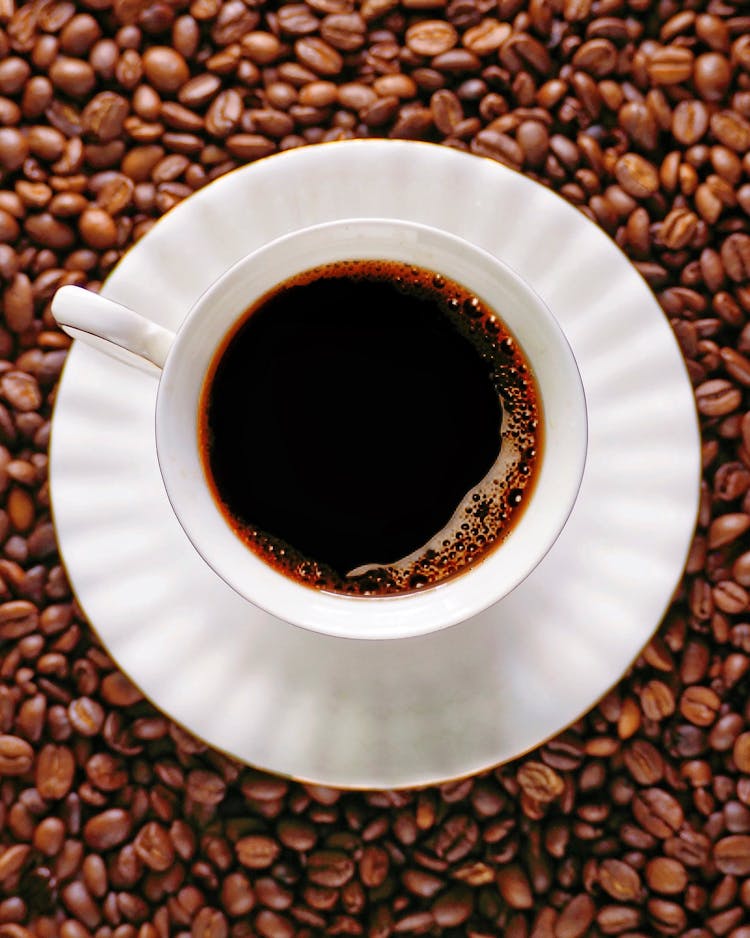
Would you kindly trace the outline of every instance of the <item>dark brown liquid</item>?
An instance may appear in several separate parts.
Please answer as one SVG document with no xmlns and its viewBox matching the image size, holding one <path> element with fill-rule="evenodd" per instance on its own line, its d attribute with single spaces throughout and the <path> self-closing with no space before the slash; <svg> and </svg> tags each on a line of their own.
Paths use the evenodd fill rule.
<svg viewBox="0 0 750 938">
<path fill-rule="evenodd" d="M 502 539 L 520 513 L 533 483 L 540 434 L 536 385 L 521 352 L 497 316 L 463 288 L 433 273 L 393 262 L 351 261 L 310 270 L 275 289 L 249 310 L 215 356 L 202 392 L 200 436 L 205 471 L 217 500 L 232 526 L 252 550 L 293 579 L 317 588 L 363 595 L 398 593 L 435 585 L 475 562 Z"/>
</svg>

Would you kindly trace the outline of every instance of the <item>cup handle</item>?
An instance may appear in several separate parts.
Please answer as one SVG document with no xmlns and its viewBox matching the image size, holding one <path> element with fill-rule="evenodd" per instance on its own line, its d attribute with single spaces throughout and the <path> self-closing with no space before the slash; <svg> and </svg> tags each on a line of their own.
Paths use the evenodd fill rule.
<svg viewBox="0 0 750 938">
<path fill-rule="evenodd" d="M 67 285 L 60 288 L 53 297 L 51 311 L 57 323 L 69 334 L 69 329 L 76 330 L 75 338 L 81 338 L 84 342 L 97 338 L 105 341 L 104 349 L 118 347 L 144 359 L 162 370 L 174 337 L 173 333 L 134 311 L 128 308 L 80 287 Z M 97 342 L 96 347 L 102 348 Z"/>
</svg>

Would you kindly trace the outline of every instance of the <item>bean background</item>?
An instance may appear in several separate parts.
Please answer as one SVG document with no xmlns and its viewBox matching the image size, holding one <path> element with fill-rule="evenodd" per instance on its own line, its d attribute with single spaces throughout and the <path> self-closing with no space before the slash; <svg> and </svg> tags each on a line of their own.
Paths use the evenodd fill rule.
<svg viewBox="0 0 750 938">
<path fill-rule="evenodd" d="M 249 0 L 30 0 L 0 0 L 0 645 L 0 938 L 286 938 L 322 935 L 465 935 L 471 938 L 750 937 L 750 247 L 750 10 L 739 0 L 318 0 L 283 4 Z M 55 544 L 46 478 L 50 412 L 69 341 L 54 327 L 48 301 L 61 283 L 98 286 L 120 257 L 162 214 L 202 185 L 241 164 L 293 147 L 362 135 L 436 141 L 505 163 L 557 190 L 617 241 L 654 290 L 684 352 L 702 421 L 704 470 L 699 524 L 683 581 L 661 629 L 622 682 L 571 729 L 517 762 L 463 781 L 415 792 L 346 793 L 293 783 L 243 767 L 195 740 L 144 701 L 98 644 L 71 595 Z"/>
</svg>

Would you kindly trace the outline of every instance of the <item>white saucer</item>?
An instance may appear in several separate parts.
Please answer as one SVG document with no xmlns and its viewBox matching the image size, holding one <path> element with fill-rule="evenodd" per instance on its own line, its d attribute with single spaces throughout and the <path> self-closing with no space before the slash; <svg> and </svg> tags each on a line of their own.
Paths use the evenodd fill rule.
<svg viewBox="0 0 750 938">
<path fill-rule="evenodd" d="M 229 265 L 272 238 L 297 228 L 342 217 L 373 216 L 412 219 L 456 233 L 501 257 L 533 285 L 557 316 L 577 357 L 588 400 L 590 427 L 588 462 L 578 503 L 560 539 L 535 572 L 504 601 L 469 622 L 430 636 L 401 641 L 366 642 L 316 636 L 270 617 L 247 604 L 208 568 L 189 544 L 169 506 L 159 474 L 154 442 L 156 379 L 76 342 L 70 352 L 57 399 L 51 447 L 51 486 L 59 542 L 73 587 L 93 626 L 119 665 L 157 706 L 207 742 L 261 768 L 334 786 L 381 788 L 418 785 L 472 773 L 523 753 L 578 717 L 619 679 L 660 621 L 683 568 L 696 516 L 700 467 L 699 438 L 691 387 L 672 331 L 645 283 L 606 235 L 555 194 L 496 163 L 437 146 L 389 141 L 354 141 L 290 151 L 226 175 L 175 208 L 123 258 L 102 292 L 174 329 L 197 296 Z"/>
</svg>

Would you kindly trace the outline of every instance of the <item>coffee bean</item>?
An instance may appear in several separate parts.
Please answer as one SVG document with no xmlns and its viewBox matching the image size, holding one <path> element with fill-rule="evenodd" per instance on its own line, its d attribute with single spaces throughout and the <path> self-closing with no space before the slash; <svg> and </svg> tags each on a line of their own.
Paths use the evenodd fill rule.
<svg viewBox="0 0 750 938">
<path fill-rule="evenodd" d="M 115 246 L 118 237 L 117 228 L 113 219 L 103 208 L 89 208 L 82 213 L 79 219 L 78 227 L 81 238 L 89 246 L 97 250 L 105 250 Z"/>
<path fill-rule="evenodd" d="M 120 808 L 111 808 L 93 816 L 86 823 L 83 829 L 84 842 L 93 849 L 99 851 L 108 850 L 124 842 L 129 836 L 132 824 L 131 818 L 126 811 Z"/>
<path fill-rule="evenodd" d="M 255 904 L 255 895 L 249 882 L 243 873 L 235 872 L 230 874 L 222 881 L 221 894 L 221 902 L 229 915 L 234 917 L 244 915 L 252 909 Z"/>
<path fill-rule="evenodd" d="M 742 730 L 743 724 L 741 719 L 738 714 L 729 713 L 719 718 L 712 729 L 710 734 L 709 741 L 711 748 L 719 752 L 723 752 L 731 749 L 735 740 Z"/>
<path fill-rule="evenodd" d="M 54 87 L 73 98 L 81 98 L 89 94 L 95 86 L 96 78 L 93 68 L 86 60 L 65 56 L 60 56 L 55 59 L 50 67 L 49 76 Z"/>
<path fill-rule="evenodd" d="M 219 774 L 201 769 L 195 769 L 187 775 L 185 788 L 189 797 L 196 802 L 203 805 L 217 805 L 223 800 L 226 793 L 226 784 Z"/>
<path fill-rule="evenodd" d="M 516 864 L 510 864 L 497 871 L 496 882 L 500 893 L 505 902 L 513 909 L 529 909 L 533 907 L 533 896 L 530 883 L 527 876 L 520 866 Z"/>
<path fill-rule="evenodd" d="M 478 826 L 472 818 L 463 814 L 457 814 L 449 817 L 443 822 L 434 837 L 434 849 L 437 856 L 442 860 L 452 863 L 462 860 L 472 852 L 479 838 L 479 831 Z"/>
<path fill-rule="evenodd" d="M 103 724 L 105 715 L 102 706 L 96 701 L 87 697 L 81 697 L 71 702 L 68 707 L 68 714 L 71 725 L 80 734 L 84 736 L 94 736 L 98 734 Z"/>
<path fill-rule="evenodd" d="M 632 805 L 633 814 L 640 825 L 649 833 L 658 838 L 663 839 L 669 837 L 682 823 L 684 816 L 682 809 L 679 803 L 672 795 L 660 788 L 649 788 L 639 792 L 633 800 Z"/>
<path fill-rule="evenodd" d="M 637 872 L 626 863 L 615 859 L 607 859 L 600 864 L 598 872 L 598 880 L 601 887 L 607 894 L 617 901 L 624 902 L 635 901 L 639 899 L 642 890 L 640 878 Z"/>
<path fill-rule="evenodd" d="M 509 24 L 488 17 L 465 31 L 461 40 L 463 45 L 472 52 L 482 56 L 488 55 L 496 51 L 510 37 L 512 30 Z"/>
<path fill-rule="evenodd" d="M 698 219 L 695 214 L 685 209 L 675 209 L 666 216 L 660 227 L 659 236 L 664 245 L 671 250 L 679 250 L 687 246 L 694 236 L 698 225 Z"/>
<path fill-rule="evenodd" d="M 699 413 L 709 417 L 725 416 L 738 408 L 742 399 L 741 392 L 729 382 L 722 379 L 713 379 L 700 384 L 696 389 L 696 400 Z"/>
<path fill-rule="evenodd" d="M 226 139 L 226 147 L 231 154 L 239 158 L 248 160 L 265 157 L 274 152 L 276 148 L 274 143 L 266 137 L 256 134 L 234 134 Z"/>
<path fill-rule="evenodd" d="M 649 900 L 647 907 L 649 919 L 660 932 L 670 934 L 678 934 L 685 928 L 687 921 L 686 913 L 681 906 L 676 903 L 666 900 L 656 898 Z"/>
<path fill-rule="evenodd" d="M 241 865 L 254 870 L 269 868 L 276 860 L 280 851 L 279 845 L 269 837 L 264 835 L 249 835 L 239 839 L 235 845 L 237 857 Z"/>
<path fill-rule="evenodd" d="M 674 696 L 671 690 L 663 681 L 653 680 L 647 683 L 641 692 L 641 706 L 645 715 L 650 719 L 657 721 L 670 717 L 675 709 L 675 703 Z"/>
<path fill-rule="evenodd" d="M 735 615 L 742 613 L 750 606 L 750 595 L 742 586 L 729 580 L 724 580 L 717 583 L 714 587 L 712 592 L 714 603 L 717 609 L 723 612 Z"/>
<path fill-rule="evenodd" d="M 721 101 L 725 94 L 731 81 L 732 73 L 730 63 L 724 56 L 714 51 L 697 56 L 694 65 L 694 81 L 696 88 L 702 97 L 708 101 Z"/>
<path fill-rule="evenodd" d="M 101 693 L 104 700 L 109 704 L 116 707 L 125 707 L 133 705 L 142 699 L 140 691 L 121 672 L 113 671 L 104 677 L 101 684 Z"/>
<path fill-rule="evenodd" d="M 747 226 L 750 96 L 743 83 L 750 61 L 744 18 L 734 8 L 628 10 L 576 0 L 553 4 L 369 0 L 315 0 L 265 10 L 232 0 L 195 0 L 183 9 L 131 0 L 15 5 L 0 2 L 0 286 L 4 319 L 0 326 L 0 630 L 5 686 L 0 687 L 0 731 L 22 755 L 6 778 L 0 814 L 11 844 L 0 857 L 21 881 L 20 896 L 42 895 L 62 917 L 62 938 L 81 938 L 103 926 L 156 938 L 164 931 L 161 905 L 179 930 L 220 937 L 248 927 L 259 934 L 332 933 L 403 934 L 443 929 L 484 936 L 686 933 L 739 933 L 746 896 L 724 884 L 742 877 L 742 839 L 750 832 L 743 684 L 747 672 L 750 553 L 744 549 L 750 512 L 750 450 Z M 129 243 L 181 198 L 240 163 L 309 142 L 372 134 L 441 140 L 536 175 L 605 226 L 658 291 L 693 378 L 704 435 L 705 494 L 685 582 L 661 631 L 613 697 L 565 734 L 505 771 L 418 794 L 338 793 L 239 770 L 162 719 L 98 648 L 72 606 L 49 521 L 44 458 L 54 389 L 68 344 L 47 320 L 46 303 L 61 282 L 100 281 Z M 32 934 L 26 897 L 0 902 L 0 917 L 17 938 Z M 48 858 L 61 887 L 28 868 L 31 856 Z M 240 856 L 261 864 L 251 886 Z M 539 832 L 520 838 L 516 814 Z"/>
<path fill-rule="evenodd" d="M 688 880 L 687 873 L 683 864 L 677 860 L 664 857 L 656 857 L 649 861 L 645 870 L 645 876 L 648 886 L 656 892 L 668 895 L 680 894 L 684 890 Z"/>
<path fill-rule="evenodd" d="M 12 278 L 11 282 L 6 288 L 3 295 L 3 301 L 7 325 L 13 332 L 22 332 L 30 326 L 33 320 L 34 312 L 34 301 L 31 283 L 27 275 L 19 272 Z M 14 240 L 12 237 L 7 240 Z"/>
<path fill-rule="evenodd" d="M 615 172 L 618 182 L 626 192 L 636 198 L 645 198 L 654 194 L 658 188 L 659 182 L 658 172 L 654 166 L 642 157 L 634 153 L 628 153 L 621 157 L 615 165 Z"/>
<path fill-rule="evenodd" d="M 41 246 L 55 250 L 70 248 L 75 242 L 75 233 L 71 227 L 61 222 L 46 211 L 29 217 L 25 221 L 25 230 L 32 240 Z"/>
<path fill-rule="evenodd" d="M 159 91 L 165 93 L 174 93 L 190 79 L 189 68 L 182 55 L 174 49 L 164 46 L 153 46 L 145 51 L 142 58 L 143 70 L 148 81 Z"/>
<path fill-rule="evenodd" d="M 710 124 L 711 131 L 718 141 L 729 149 L 739 153 L 746 153 L 750 145 L 750 123 L 739 114 L 731 110 L 715 112 L 711 117 Z"/>
<path fill-rule="evenodd" d="M 191 935 L 197 938 L 227 938 L 229 932 L 226 918 L 224 914 L 221 910 L 207 906 L 203 906 L 197 913 L 191 927 Z"/>
<path fill-rule="evenodd" d="M 592 899 L 585 893 L 581 893 L 572 897 L 561 910 L 554 926 L 554 938 L 581 938 L 588 933 L 596 912 L 596 908 Z"/>
<path fill-rule="evenodd" d="M 679 706 L 681 714 L 690 722 L 699 726 L 709 726 L 714 722 L 721 703 L 720 699 L 716 693 L 708 687 L 692 686 L 686 688 L 681 697 Z"/>
<path fill-rule="evenodd" d="M 448 135 L 452 134 L 463 118 L 464 114 L 461 102 L 455 93 L 446 89 L 440 89 L 432 95 L 430 103 L 432 111 L 432 117 L 436 126 L 443 134 Z"/>
<path fill-rule="evenodd" d="M 664 852 L 669 858 L 679 860 L 687 867 L 698 867 L 704 865 L 708 859 L 710 848 L 710 841 L 707 836 L 696 831 L 688 825 L 684 825 L 679 831 L 677 836 L 669 838 L 664 841 Z"/>
<path fill-rule="evenodd" d="M 323 39 L 316 37 L 305 37 L 295 42 L 295 52 L 300 62 L 317 75 L 328 76 L 337 76 L 343 68 L 343 60 L 339 52 Z"/>
<path fill-rule="evenodd" d="M 20 371 L 7 371 L 0 378 L 0 395 L 16 410 L 24 412 L 36 410 L 41 406 L 42 397 L 37 383 L 33 376 Z"/>
<path fill-rule="evenodd" d="M 206 114 L 206 128 L 209 133 L 218 137 L 226 137 L 238 126 L 242 113 L 242 99 L 236 91 L 231 89 L 219 93 L 212 102 Z"/>
<path fill-rule="evenodd" d="M 744 773 L 748 773 L 750 764 L 750 732 L 745 732 L 738 735 L 734 741 L 732 754 L 735 765 L 738 770 Z"/>
<path fill-rule="evenodd" d="M 65 747 L 47 743 L 40 751 L 37 758 L 35 770 L 35 780 L 37 789 L 42 797 L 49 800 L 58 800 L 64 798 L 70 791 L 73 783 L 75 770 L 75 762 L 72 752 Z"/>
<path fill-rule="evenodd" d="M 464 924 L 471 916 L 473 909 L 473 892 L 466 886 L 458 885 L 444 892 L 434 903 L 432 907 L 432 913 L 436 925 L 442 928 L 456 928 Z"/>
<path fill-rule="evenodd" d="M 339 850 L 318 850 L 309 855 L 307 865 L 307 876 L 310 882 L 320 886 L 335 888 L 342 886 L 351 879 L 355 871 L 355 864 L 348 855 Z"/>
<path fill-rule="evenodd" d="M 24 739 L 11 735 L 0 735 L 0 771 L 4 776 L 25 775 L 33 765 L 33 749 Z"/>
<path fill-rule="evenodd" d="M 615 45 L 607 38 L 593 38 L 583 43 L 576 51 L 572 60 L 573 66 L 598 78 L 603 78 L 614 71 L 617 60 L 617 51 Z"/>
<path fill-rule="evenodd" d="M 564 783 L 556 771 L 548 766 L 538 762 L 527 762 L 522 765 L 518 771 L 517 778 L 519 784 L 526 793 L 537 801 L 544 802 L 551 801 L 562 793 L 564 787 Z"/>
<path fill-rule="evenodd" d="M 711 522 L 709 530 L 708 544 L 711 549 L 722 547 L 732 542 L 743 535 L 750 527 L 750 516 L 743 513 L 728 513 L 717 517 Z"/>
<path fill-rule="evenodd" d="M 439 893 L 445 886 L 445 881 L 438 876 L 423 870 L 415 869 L 407 869 L 401 876 L 403 886 L 411 893 L 422 898 L 430 898 Z"/>
<path fill-rule="evenodd" d="M 730 279 L 737 282 L 743 282 L 750 279 L 750 234 L 736 233 L 729 236 L 723 243 L 721 247 L 721 259 L 725 270 Z"/>
<path fill-rule="evenodd" d="M 457 44 L 458 36 L 456 29 L 449 23 L 442 20 L 423 20 L 416 23 L 406 31 L 405 38 L 407 47 L 418 56 L 433 57 L 446 52 L 451 49 Z"/>
<path fill-rule="evenodd" d="M 750 872 L 750 835 L 731 835 L 721 838 L 715 845 L 713 851 L 713 859 L 718 870 L 723 873 L 735 876 L 747 876 Z"/>
<path fill-rule="evenodd" d="M 654 745 L 645 740 L 636 740 L 623 751 L 625 765 L 635 781 L 642 785 L 652 785 L 661 780 L 664 770 L 664 759 Z"/>
<path fill-rule="evenodd" d="M 644 102 L 632 101 L 624 104 L 620 109 L 618 117 L 621 125 L 635 143 L 647 150 L 651 150 L 656 147 L 659 129 L 657 123 L 648 107 Z M 708 125 L 708 119 L 706 115 L 706 128 Z M 677 135 L 677 129 L 673 132 Z"/>
<path fill-rule="evenodd" d="M 732 378 L 739 382 L 742 386 L 750 387 L 750 359 L 729 347 L 721 348 L 720 354 L 726 370 Z"/>
<path fill-rule="evenodd" d="M 619 934 L 637 929 L 641 922 L 641 913 L 639 909 L 623 905 L 612 904 L 601 907 L 596 917 L 596 922 L 603 934 Z"/>
<path fill-rule="evenodd" d="M 690 79 L 693 73 L 694 61 L 693 53 L 687 48 L 674 45 L 658 49 L 650 58 L 647 68 L 649 77 L 657 85 L 672 85 L 681 83 Z"/>
<path fill-rule="evenodd" d="M 27 62 L 22 58 L 15 56 L 10 56 L 0 63 L 0 93 L 7 95 L 14 95 L 19 93 L 23 88 L 30 75 L 31 70 Z"/>
<path fill-rule="evenodd" d="M 175 852 L 167 831 L 154 820 L 145 824 L 138 832 L 133 843 L 136 853 L 146 866 L 155 871 L 165 871 L 170 868 L 174 860 Z"/>
<path fill-rule="evenodd" d="M 359 874 L 363 885 L 369 888 L 377 888 L 383 883 L 388 874 L 390 863 L 389 854 L 383 848 L 373 845 L 365 848 L 359 862 Z"/>
<path fill-rule="evenodd" d="M 359 13 L 332 13 L 323 18 L 320 29 L 322 38 L 337 50 L 345 52 L 352 52 L 361 48 L 365 43 L 367 27 L 365 22 Z"/>
</svg>

